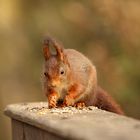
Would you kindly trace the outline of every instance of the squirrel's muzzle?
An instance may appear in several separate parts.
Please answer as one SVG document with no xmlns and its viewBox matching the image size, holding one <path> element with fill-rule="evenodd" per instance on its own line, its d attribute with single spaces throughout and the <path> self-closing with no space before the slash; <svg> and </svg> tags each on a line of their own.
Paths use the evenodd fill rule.
<svg viewBox="0 0 140 140">
<path fill-rule="evenodd" d="M 58 80 L 53 80 L 52 82 L 51 80 L 50 86 L 55 88 L 56 87 L 60 85 L 60 81 Z"/>
</svg>

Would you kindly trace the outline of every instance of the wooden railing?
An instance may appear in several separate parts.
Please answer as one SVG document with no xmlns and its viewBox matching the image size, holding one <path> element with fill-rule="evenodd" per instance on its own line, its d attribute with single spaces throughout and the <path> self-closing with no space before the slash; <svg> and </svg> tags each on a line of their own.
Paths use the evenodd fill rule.
<svg viewBox="0 0 140 140">
<path fill-rule="evenodd" d="M 48 109 L 47 107 L 47 103 L 41 102 L 37 103 L 25 103 L 9 105 L 7 107 L 5 110 L 5 114 L 11 118 L 12 126 L 12 130 L 13 140 L 140 140 L 140 121 L 130 118 L 101 110 L 94 107 L 89 107 L 82 110 L 83 109 L 77 109 L 70 107 L 69 107 L 62 109 Z"/>
</svg>

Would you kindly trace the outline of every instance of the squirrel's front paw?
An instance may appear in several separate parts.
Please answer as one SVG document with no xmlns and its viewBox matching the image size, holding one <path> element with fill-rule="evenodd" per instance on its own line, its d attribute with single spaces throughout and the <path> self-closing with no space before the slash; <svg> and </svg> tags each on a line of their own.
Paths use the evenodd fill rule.
<svg viewBox="0 0 140 140">
<path fill-rule="evenodd" d="M 73 106 L 74 104 L 74 100 L 71 96 L 67 95 L 66 95 L 63 105 L 64 106 Z"/>
<path fill-rule="evenodd" d="M 78 102 L 74 104 L 74 107 L 79 108 L 77 109 L 84 108 L 86 106 L 84 102 Z"/>
<path fill-rule="evenodd" d="M 48 104 L 49 108 L 54 108 L 58 106 L 56 106 L 57 102 L 57 96 L 55 94 L 51 94 L 48 96 L 48 100 L 49 106 Z"/>
</svg>

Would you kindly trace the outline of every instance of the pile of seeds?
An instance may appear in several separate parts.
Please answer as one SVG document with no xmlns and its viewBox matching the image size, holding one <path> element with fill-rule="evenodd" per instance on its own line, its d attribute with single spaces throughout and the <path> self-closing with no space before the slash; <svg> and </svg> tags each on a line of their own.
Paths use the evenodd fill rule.
<svg viewBox="0 0 140 140">
<path fill-rule="evenodd" d="M 59 114 L 57 115 L 64 114 L 68 114 L 83 113 L 88 113 L 96 109 L 95 108 L 95 107 L 92 106 L 80 108 L 79 109 L 74 107 L 68 106 L 70 107 L 56 108 L 48 109 L 48 107 L 37 107 L 27 108 L 28 111 L 39 114 L 39 115 L 52 114 Z"/>
</svg>

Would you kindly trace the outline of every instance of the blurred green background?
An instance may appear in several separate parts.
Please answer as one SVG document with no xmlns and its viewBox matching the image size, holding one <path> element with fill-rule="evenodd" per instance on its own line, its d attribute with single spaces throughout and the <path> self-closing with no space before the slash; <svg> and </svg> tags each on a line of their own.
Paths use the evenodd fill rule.
<svg viewBox="0 0 140 140">
<path fill-rule="evenodd" d="M 45 35 L 49 34 L 53 36 L 63 43 L 66 48 L 73 48 L 80 51 L 90 58 L 97 67 L 98 75 L 98 83 L 112 95 L 121 105 L 127 115 L 135 118 L 140 119 L 140 0 L 101 0 L 103 1 L 95 0 L 51 0 L 0 0 L 0 140 L 10 140 L 11 136 L 10 119 L 2 114 L 6 105 L 9 104 L 21 102 L 46 101 L 46 97 L 43 95 L 41 87 L 41 82 L 40 74 L 41 76 L 43 58 L 42 55 L 42 40 Z"/>
</svg>

